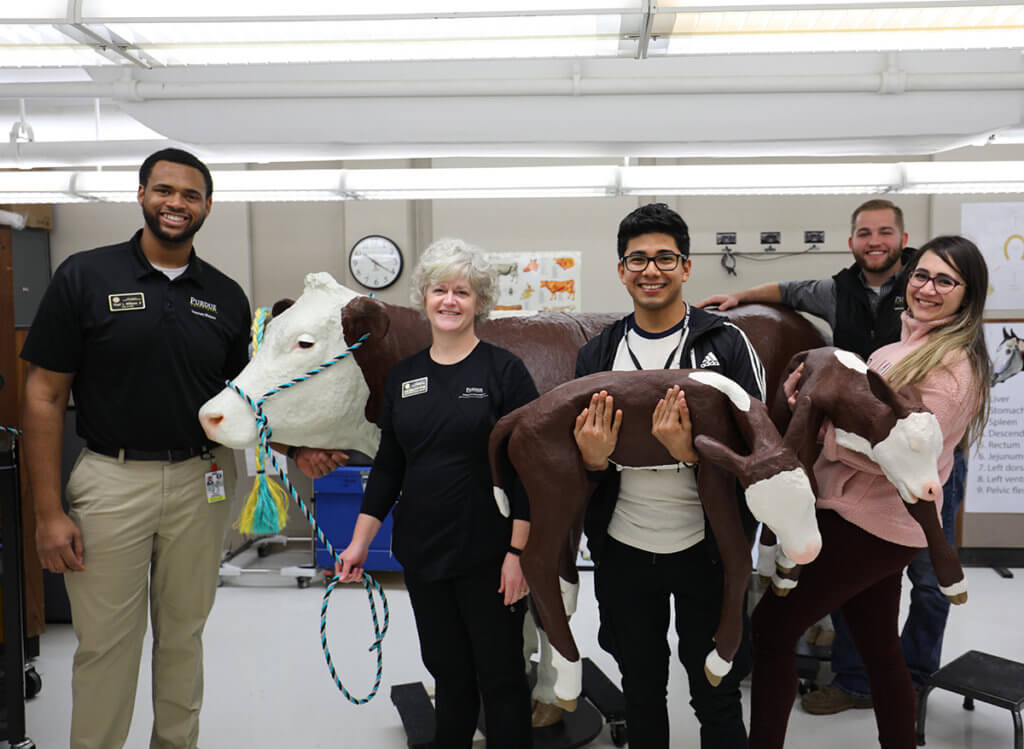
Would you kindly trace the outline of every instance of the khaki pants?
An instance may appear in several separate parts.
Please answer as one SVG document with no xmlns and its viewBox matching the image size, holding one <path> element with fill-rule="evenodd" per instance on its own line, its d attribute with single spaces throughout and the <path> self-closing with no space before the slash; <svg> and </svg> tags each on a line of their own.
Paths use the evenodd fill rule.
<svg viewBox="0 0 1024 749">
<path fill-rule="evenodd" d="M 193 749 L 197 746 L 199 717 L 203 692 L 202 633 L 214 600 L 229 500 L 208 504 L 204 478 L 212 463 L 199 457 L 176 463 L 119 460 L 84 450 L 67 485 L 71 517 L 83 533 L 85 571 L 64 575 L 78 644 L 73 664 L 71 749 L 119 749 L 126 742 L 134 706 L 148 603 L 152 613 L 153 645 L 153 726 L 150 749 Z M 235 483 L 235 463 L 230 449 L 217 447 L 213 455 L 219 469 L 223 469 L 229 498 Z"/>
</svg>

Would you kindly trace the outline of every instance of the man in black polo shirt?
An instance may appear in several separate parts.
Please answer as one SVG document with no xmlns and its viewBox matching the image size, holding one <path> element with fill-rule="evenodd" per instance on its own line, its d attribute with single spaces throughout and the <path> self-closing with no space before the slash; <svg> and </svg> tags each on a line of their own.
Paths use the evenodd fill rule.
<svg viewBox="0 0 1024 749">
<path fill-rule="evenodd" d="M 251 312 L 240 285 L 197 256 L 191 242 L 211 209 L 212 181 L 208 168 L 193 155 L 175 148 L 152 154 L 141 166 L 138 198 L 146 224 L 129 241 L 72 255 L 58 268 L 44 296 L 20 356 L 29 362 L 24 408 L 26 461 L 35 501 L 37 546 L 43 568 L 65 575 L 78 645 L 73 664 L 71 749 L 116 749 L 124 745 L 131 721 L 148 606 L 152 607 L 154 720 L 150 749 L 196 748 L 202 693 L 202 631 L 212 605 L 235 464 L 230 449 L 210 444 L 198 423 L 197 410 L 246 364 Z M 77 433 L 87 441 L 68 482 L 69 515 L 61 507 L 60 464 L 64 412 L 72 391 L 77 411 Z"/>
<path fill-rule="evenodd" d="M 900 339 L 906 280 L 901 271 L 910 258 L 902 210 L 887 199 L 873 199 L 859 206 L 852 215 L 849 243 L 855 263 L 828 279 L 767 284 L 733 294 L 712 296 L 698 305 L 718 304 L 721 310 L 745 303 L 762 302 L 782 303 L 825 319 L 833 330 L 834 345 L 856 352 L 866 361 L 875 349 Z M 912 584 L 910 610 L 901 635 L 903 653 L 916 688 L 919 692 L 940 664 L 941 649 L 950 603 L 939 588 L 928 550 L 924 548 L 906 569 Z M 866 671 L 840 612 L 833 613 L 836 634 L 832 649 L 832 669 L 836 676 L 831 684 L 802 696 L 801 705 L 811 714 L 831 714 L 854 708 L 873 707 Z M 963 499 L 967 470 L 962 451 L 955 450 L 953 471 L 943 488 L 942 527 L 950 544 L 955 544 L 955 518 Z"/>
</svg>

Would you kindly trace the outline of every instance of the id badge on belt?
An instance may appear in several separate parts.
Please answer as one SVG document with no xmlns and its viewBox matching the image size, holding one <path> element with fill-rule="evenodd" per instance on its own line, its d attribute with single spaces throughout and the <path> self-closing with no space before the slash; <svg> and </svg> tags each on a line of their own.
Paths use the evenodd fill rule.
<svg viewBox="0 0 1024 749">
<path fill-rule="evenodd" d="M 205 485 L 208 504 L 222 501 L 226 499 L 225 483 L 223 470 L 218 468 L 216 463 L 212 463 L 210 471 L 205 474 Z"/>
</svg>

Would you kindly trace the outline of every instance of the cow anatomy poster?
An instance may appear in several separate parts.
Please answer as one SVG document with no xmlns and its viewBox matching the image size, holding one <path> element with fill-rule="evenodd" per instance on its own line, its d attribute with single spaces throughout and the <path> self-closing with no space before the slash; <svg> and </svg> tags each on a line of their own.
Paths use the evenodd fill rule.
<svg viewBox="0 0 1024 749">
<path fill-rule="evenodd" d="M 997 382 L 992 387 L 989 420 L 980 442 L 970 456 L 965 501 L 965 511 L 991 513 L 1024 513 L 1024 375 L 1021 370 L 1023 340 L 1018 334 L 1024 336 L 1024 322 L 992 321 L 985 324 L 986 341 L 993 364 L 993 375 Z"/>
<path fill-rule="evenodd" d="M 580 272 L 581 252 L 507 252 L 503 253 L 489 253 L 486 257 L 498 269 L 499 294 L 496 310 L 533 311 L 547 310 L 577 312 L 582 311 L 581 303 Z"/>
<path fill-rule="evenodd" d="M 962 233 L 977 244 L 984 256 L 989 269 L 990 283 L 989 295 L 986 302 L 986 311 L 1005 310 L 1018 310 L 1024 308 L 1024 202 L 1003 202 L 999 203 L 966 203 L 962 205 L 961 226 Z"/>
</svg>

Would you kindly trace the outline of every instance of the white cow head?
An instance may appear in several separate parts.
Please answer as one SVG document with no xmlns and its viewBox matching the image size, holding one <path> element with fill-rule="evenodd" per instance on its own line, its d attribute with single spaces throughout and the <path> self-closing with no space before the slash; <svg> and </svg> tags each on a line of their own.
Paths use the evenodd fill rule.
<svg viewBox="0 0 1024 749">
<path fill-rule="evenodd" d="M 893 410 L 896 421 L 889 434 L 873 445 L 864 437 L 836 428 L 836 443 L 865 455 L 876 463 L 908 504 L 916 503 L 920 499 L 935 502 L 941 495 L 941 483 L 936 465 L 943 449 L 943 438 L 939 422 L 931 412 L 909 409 L 907 398 L 894 389 L 879 375 L 872 370 L 867 370 L 869 387 L 874 395 Z"/>
<path fill-rule="evenodd" d="M 822 541 L 815 514 L 815 497 L 805 470 L 801 467 L 785 471 L 751 484 L 745 489 L 745 498 L 753 517 L 772 529 L 787 557 L 800 565 L 808 564 L 816 558 L 821 549 Z"/>
<path fill-rule="evenodd" d="M 342 330 L 342 311 L 346 304 L 359 295 L 339 284 L 328 273 L 312 273 L 306 277 L 303 293 L 295 303 L 268 323 L 262 343 L 254 357 L 233 381 L 256 402 L 268 392 L 332 359 L 347 349 Z M 272 430 L 272 440 L 292 445 L 358 450 L 371 456 L 376 454 L 379 441 L 379 429 L 365 419 L 364 410 L 370 390 L 353 356 L 349 356 L 295 386 L 270 396 L 262 406 Z M 231 447 L 240 448 L 254 444 L 258 438 L 254 411 L 238 394 L 227 388 L 202 406 L 198 416 L 209 439 Z"/>
</svg>

